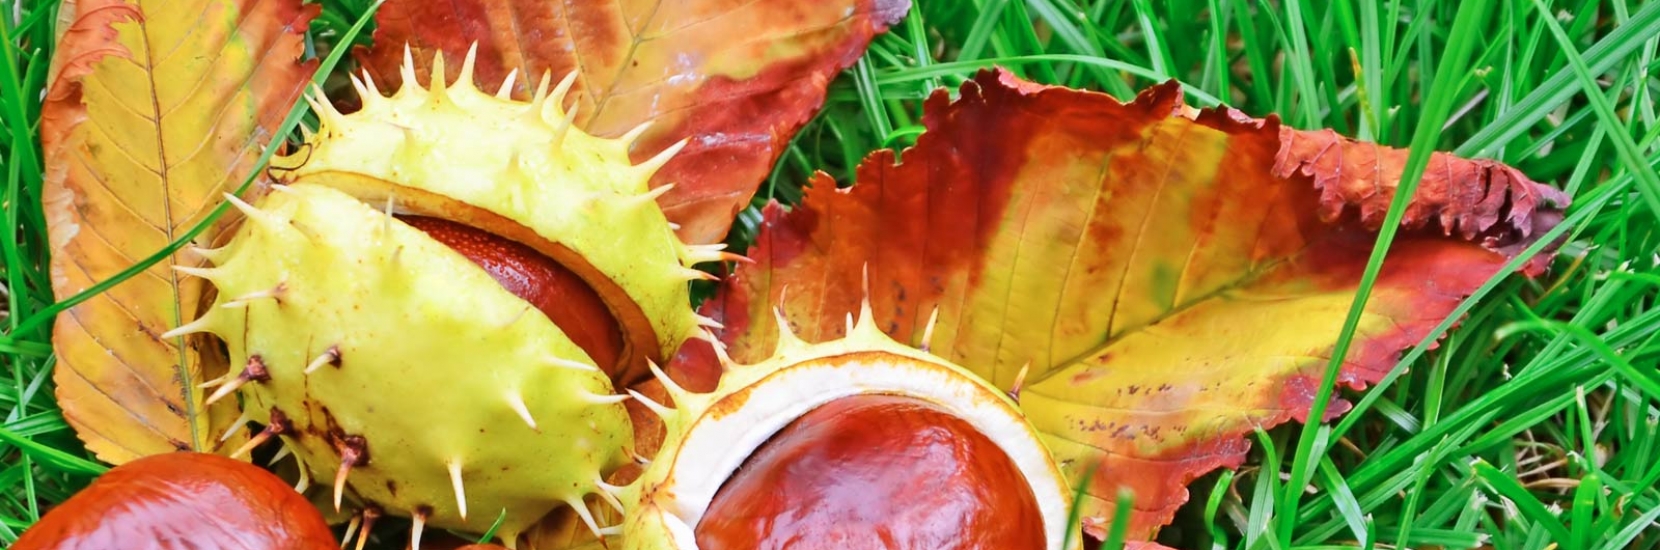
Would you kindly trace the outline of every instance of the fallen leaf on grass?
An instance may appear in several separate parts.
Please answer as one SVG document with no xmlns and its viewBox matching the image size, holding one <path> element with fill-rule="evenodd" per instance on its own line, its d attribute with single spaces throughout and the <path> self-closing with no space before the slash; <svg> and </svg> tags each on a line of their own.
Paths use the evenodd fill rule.
<svg viewBox="0 0 1660 550">
<path fill-rule="evenodd" d="M 63 300 L 110 278 L 162 249 L 203 219 L 244 178 L 314 70 L 297 62 L 302 52 L 301 35 L 317 8 L 303 8 L 297 0 L 234 0 L 157 1 L 82 0 L 68 9 L 42 113 L 41 133 L 47 167 L 44 200 L 53 254 L 51 267 L 56 298 Z M 98 458 L 116 465 L 149 455 L 183 450 L 212 451 L 220 446 L 220 434 L 238 415 L 231 400 L 206 409 L 199 384 L 223 372 L 204 372 L 200 347 L 161 334 L 192 319 L 204 304 L 204 282 L 173 271 L 172 266 L 202 266 L 202 259 L 182 252 L 57 316 L 54 334 L 57 398 L 67 420 Z M 203 233 L 204 243 L 218 231 Z"/>
<path fill-rule="evenodd" d="M 1455 236 L 1513 255 L 1532 243 L 1534 237 L 1561 222 L 1569 197 L 1558 189 L 1535 183 L 1515 168 L 1489 159 L 1463 159 L 1438 150 L 1432 154 L 1413 200 L 1404 213 L 1403 225 L 1411 230 L 1433 225 L 1442 229 L 1442 235 Z M 1354 207 L 1366 229 L 1377 230 L 1385 219 L 1410 152 L 1349 139 L 1329 130 L 1303 131 L 1283 126 L 1280 131 L 1282 143 L 1273 172 L 1283 177 L 1309 176 L 1321 194 L 1321 219 L 1328 222 L 1337 221 L 1347 207 Z M 1524 272 L 1535 276 L 1542 272 L 1552 257 L 1548 254 L 1533 257 L 1523 268 Z"/>
<path fill-rule="evenodd" d="M 1022 406 L 1072 479 L 1097 467 L 1085 501 L 1086 530 L 1101 537 L 1120 487 L 1135 492 L 1131 540 L 1149 539 L 1188 498 L 1186 483 L 1212 469 L 1240 465 L 1250 444 L 1244 435 L 1294 419 L 1304 421 L 1373 246 L 1377 223 L 1397 183 L 1402 152 L 1330 137 L 1310 148 L 1322 134 L 1282 130 L 1276 119 L 1254 121 L 1234 112 L 1186 108 L 1174 83 L 1152 87 L 1127 106 L 1106 95 L 1034 85 L 1002 72 L 985 72 L 962 87 L 959 101 L 937 92 L 924 106 L 926 132 L 898 163 L 892 150 L 870 154 L 847 190 L 821 175 L 795 210 L 769 207 L 749 266 L 740 266 L 703 312 L 723 322 L 731 356 L 753 362 L 771 353 L 776 335 L 770 308 L 780 306 L 797 335 L 814 342 L 842 336 L 847 313 L 857 309 L 865 269 L 876 320 L 891 336 L 956 361 L 1004 388 L 1017 389 Z M 1357 390 L 1379 379 L 1465 297 L 1559 219 L 1566 197 L 1503 166 L 1442 156 L 1417 193 L 1365 310 L 1339 382 Z M 693 343 L 679 357 L 679 372 L 711 374 L 708 351 Z M 921 341 L 930 318 L 938 315 L 930 342 Z"/>
<path fill-rule="evenodd" d="M 694 244 L 721 242 L 738 212 L 747 205 L 794 133 L 822 106 L 830 79 L 860 58 L 870 40 L 906 14 L 910 0 L 840 0 L 801 2 L 782 0 L 697 0 L 677 3 L 646 0 L 568 3 L 521 0 L 389 0 L 378 12 L 374 47 L 357 55 L 377 80 L 397 86 L 406 45 L 412 50 L 420 78 L 428 78 L 434 52 L 459 60 L 476 41 L 479 86 L 492 89 L 512 71 L 519 71 L 511 91 L 520 99 L 528 98 L 544 73 L 551 72 L 553 82 L 574 70 L 580 74 L 573 92 L 579 124 L 591 133 L 617 137 L 645 122 L 653 123 L 633 148 L 634 159 L 641 162 L 681 139 L 691 138 L 686 148 L 652 178 L 651 186 L 676 185 L 659 200 L 671 221 L 681 225 L 681 238 Z M 457 77 L 460 64 L 451 62 L 448 70 L 450 79 Z"/>
</svg>

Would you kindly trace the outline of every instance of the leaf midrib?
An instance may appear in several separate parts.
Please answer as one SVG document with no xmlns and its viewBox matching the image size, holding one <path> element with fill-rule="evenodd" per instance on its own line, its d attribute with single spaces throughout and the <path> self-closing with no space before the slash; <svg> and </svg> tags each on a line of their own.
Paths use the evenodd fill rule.
<svg viewBox="0 0 1660 550">
<path fill-rule="evenodd" d="M 1112 334 L 1109 324 L 1109 335 L 1099 344 L 1063 360 L 1052 363 L 1037 376 L 1027 382 L 1027 387 L 1039 384 L 1058 374 L 1067 367 L 1103 353 L 1125 337 L 1138 333 L 1227 293 L 1256 282 L 1262 277 L 1295 260 L 1313 246 L 1326 240 L 1330 235 L 1324 235 L 1320 238 L 1305 242 L 1302 247 L 1282 257 L 1262 263 L 1248 270 L 1228 284 L 1219 286 L 1211 291 L 1197 295 L 1193 299 L 1175 305 L 1146 322 Z M 1114 316 L 1117 310 L 1115 301 Z"/>
<path fill-rule="evenodd" d="M 154 128 L 157 150 L 157 166 L 155 171 L 161 183 L 163 215 L 166 222 L 162 230 L 168 243 L 177 238 L 174 230 L 175 220 L 172 209 L 172 183 L 165 140 L 158 86 L 155 77 L 156 68 L 148 18 L 141 18 L 136 22 L 144 49 L 144 72 L 149 85 L 148 94 L 153 115 L 152 122 Z M 173 369 L 180 382 L 179 395 L 184 406 L 185 422 L 189 432 L 190 443 L 194 449 L 199 450 L 206 448 L 198 421 L 199 416 L 198 405 L 191 397 L 191 391 L 196 385 L 190 368 L 183 335 L 175 339 L 176 364 Z M 183 324 L 183 313 L 181 308 L 179 275 L 176 271 L 168 270 L 167 281 L 173 293 L 173 298 L 170 302 L 173 326 Z M 169 256 L 169 263 L 178 265 L 177 253 Z"/>
</svg>

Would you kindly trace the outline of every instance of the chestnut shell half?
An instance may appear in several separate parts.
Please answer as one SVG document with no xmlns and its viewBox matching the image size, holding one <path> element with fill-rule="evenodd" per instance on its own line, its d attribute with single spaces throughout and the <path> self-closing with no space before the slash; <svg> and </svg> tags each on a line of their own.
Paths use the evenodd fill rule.
<svg viewBox="0 0 1660 550">
<path fill-rule="evenodd" d="M 967 422 L 922 399 L 892 395 L 861 395 L 834 400 L 795 420 L 758 449 L 722 488 L 695 530 L 701 550 L 788 549 L 798 550 L 876 548 L 899 550 L 974 549 L 999 550 L 1038 550 L 1044 548 L 1043 517 L 1025 478 L 1006 453 Z"/>
</svg>

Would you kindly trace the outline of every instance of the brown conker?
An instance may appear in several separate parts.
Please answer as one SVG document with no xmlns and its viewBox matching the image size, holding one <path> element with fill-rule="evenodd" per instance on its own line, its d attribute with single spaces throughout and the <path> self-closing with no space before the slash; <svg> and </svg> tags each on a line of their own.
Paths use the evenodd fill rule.
<svg viewBox="0 0 1660 550">
<path fill-rule="evenodd" d="M 694 530 L 701 549 L 790 549 L 795 550 L 869 548 L 930 550 L 945 549 L 1037 550 L 1045 547 L 1043 516 L 1027 481 L 1008 455 L 966 421 L 922 399 L 891 395 L 863 395 L 833 400 L 793 421 L 756 450 L 722 487 Z"/>
<path fill-rule="evenodd" d="M 589 355 L 600 367 L 615 378 L 623 352 L 624 342 L 620 324 L 597 292 L 577 275 L 556 261 L 528 246 L 473 227 L 434 217 L 401 215 L 397 218 L 451 248 L 481 267 L 510 292 L 537 308 Z"/>
<path fill-rule="evenodd" d="M 140 458 L 111 469 L 74 496 L 57 506 L 21 535 L 12 550 L 176 550 L 206 548 L 232 548 L 250 550 L 334 550 L 339 545 L 319 510 L 278 476 L 253 465 L 217 455 L 189 452 L 176 452 Z"/>
</svg>

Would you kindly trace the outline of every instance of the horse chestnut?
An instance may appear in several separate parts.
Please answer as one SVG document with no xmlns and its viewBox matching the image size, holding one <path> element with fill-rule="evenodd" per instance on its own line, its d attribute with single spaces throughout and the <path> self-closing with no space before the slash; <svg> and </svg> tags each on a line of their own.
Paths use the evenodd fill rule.
<svg viewBox="0 0 1660 550">
<path fill-rule="evenodd" d="M 444 244 L 480 266 L 510 292 L 534 306 L 558 326 L 603 369 L 616 378 L 624 345 L 621 327 L 598 293 L 569 269 L 530 247 L 469 226 L 433 217 L 415 216 L 397 216 L 400 220 Z"/>
<path fill-rule="evenodd" d="M 755 364 L 740 363 L 719 352 L 722 375 L 714 391 L 694 394 L 673 383 L 661 369 L 653 369 L 674 407 L 638 391 L 631 397 L 661 418 L 665 436 L 659 449 L 632 484 L 612 488 L 626 512 L 621 531 L 624 550 L 825 549 L 829 548 L 1078 550 L 1078 539 L 1069 537 L 1070 488 L 1038 432 L 1023 415 L 1011 395 L 947 360 L 895 341 L 875 325 L 868 302 L 861 305 L 858 321 L 841 339 L 809 344 L 795 337 L 779 313 L 777 346 L 771 356 Z"/>
<path fill-rule="evenodd" d="M 995 549 L 1036 550 L 1044 547 L 1043 517 L 1027 482 L 1007 454 L 967 422 L 924 400 L 892 395 L 865 395 L 837 399 L 802 416 L 759 447 L 720 491 L 695 531 L 701 550 L 780 548 Z"/>
<path fill-rule="evenodd" d="M 115 467 L 92 482 L 89 486 L 50 511 L 20 537 L 12 550 L 106 550 L 114 548 L 133 550 L 176 550 L 206 548 L 258 550 L 333 550 L 339 545 L 318 509 L 278 476 L 250 464 L 212 454 L 180 452 L 149 456 Z"/>
</svg>

